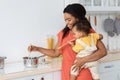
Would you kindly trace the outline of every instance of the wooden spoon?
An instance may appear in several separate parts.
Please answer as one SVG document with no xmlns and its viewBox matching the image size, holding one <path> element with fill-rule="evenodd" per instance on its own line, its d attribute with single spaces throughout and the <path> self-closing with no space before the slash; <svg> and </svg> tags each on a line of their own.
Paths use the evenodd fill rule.
<svg viewBox="0 0 120 80">
<path fill-rule="evenodd" d="M 97 26 L 97 17 L 95 15 L 94 20 L 94 25 Z"/>
<path fill-rule="evenodd" d="M 88 20 L 90 23 L 91 21 L 89 20 L 91 20 L 89 15 Z"/>
<path fill-rule="evenodd" d="M 57 49 L 61 49 L 62 48 L 68 44 L 68 42 L 65 43 L 57 48 Z M 75 41 L 75 37 L 74 39 L 69 40 L 71 41 Z"/>
</svg>

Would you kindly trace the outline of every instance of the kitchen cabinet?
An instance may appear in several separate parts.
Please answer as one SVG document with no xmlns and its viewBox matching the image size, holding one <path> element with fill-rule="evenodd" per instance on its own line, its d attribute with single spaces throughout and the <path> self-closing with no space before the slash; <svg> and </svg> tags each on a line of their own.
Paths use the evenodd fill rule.
<svg viewBox="0 0 120 80">
<path fill-rule="evenodd" d="M 107 13 L 105 12 L 109 13 L 113 13 L 120 12 L 120 0 L 64 0 L 65 2 L 65 6 L 71 3 L 79 3 L 85 6 L 85 7 L 89 14 L 90 13 L 94 13 L 92 12 L 96 13 L 100 13 L 101 12 L 102 13 L 104 12 Z"/>
<path fill-rule="evenodd" d="M 15 79 L 11 79 L 14 80 L 42 80 L 42 78 L 45 80 L 53 80 L 53 72 L 51 72 L 47 73 L 38 75 L 33 75 L 26 77 Z"/>
<path fill-rule="evenodd" d="M 61 80 L 61 70 L 58 71 L 52 72 L 51 72 L 43 74 L 37 75 L 35 75 L 33 76 L 34 75 L 30 76 L 21 78 L 13 79 L 12 80 Z M 44 79 L 42 79 L 42 78 L 43 78 Z"/>
<path fill-rule="evenodd" d="M 53 80 L 61 80 L 61 70 L 54 72 L 53 75 Z"/>
<path fill-rule="evenodd" d="M 35 76 L 34 75 L 34 80 L 53 80 L 53 72 L 51 72 L 49 73 L 42 74 Z"/>
<path fill-rule="evenodd" d="M 116 71 L 115 73 L 111 72 L 110 73 L 108 72 L 106 73 L 102 73 L 100 77 L 100 80 L 119 80 L 117 76 L 118 76 L 118 73 Z"/>
<path fill-rule="evenodd" d="M 118 61 L 114 61 L 105 63 L 101 63 L 99 66 L 99 68 L 100 80 L 120 80 L 120 60 L 116 60 Z"/>
<path fill-rule="evenodd" d="M 61 80 L 61 62 L 60 60 L 56 63 L 55 63 L 56 61 L 44 64 L 38 64 L 40 65 L 36 68 L 26 68 L 23 64 L 23 62 L 12 63 L 6 64 L 5 68 L 4 69 L 4 74 L 3 72 L 0 76 L 0 80 Z"/>
</svg>

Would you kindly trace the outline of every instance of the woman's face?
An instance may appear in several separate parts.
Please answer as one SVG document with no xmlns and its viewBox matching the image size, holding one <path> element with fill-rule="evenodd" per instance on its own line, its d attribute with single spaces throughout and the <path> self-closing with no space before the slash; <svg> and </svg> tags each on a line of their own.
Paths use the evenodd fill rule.
<svg viewBox="0 0 120 80">
<path fill-rule="evenodd" d="M 69 28 L 70 29 L 71 29 L 74 23 L 78 21 L 78 19 L 73 16 L 72 15 L 68 13 L 64 13 L 64 19 L 66 24 Z"/>
</svg>

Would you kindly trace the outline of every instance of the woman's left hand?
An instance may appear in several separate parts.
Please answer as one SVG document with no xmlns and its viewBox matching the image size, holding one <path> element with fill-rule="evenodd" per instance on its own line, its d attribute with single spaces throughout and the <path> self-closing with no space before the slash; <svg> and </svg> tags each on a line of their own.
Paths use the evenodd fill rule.
<svg viewBox="0 0 120 80">
<path fill-rule="evenodd" d="M 73 69 L 76 71 L 78 69 L 84 68 L 82 67 L 86 62 L 87 61 L 83 58 L 77 58 L 75 63 L 73 64 L 75 65 Z"/>
</svg>

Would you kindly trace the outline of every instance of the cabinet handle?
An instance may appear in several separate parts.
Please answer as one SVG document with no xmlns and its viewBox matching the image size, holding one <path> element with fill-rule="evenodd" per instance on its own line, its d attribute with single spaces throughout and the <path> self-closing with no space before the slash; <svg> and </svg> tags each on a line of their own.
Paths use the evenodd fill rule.
<svg viewBox="0 0 120 80">
<path fill-rule="evenodd" d="M 44 77 L 42 77 L 41 80 L 44 80 Z"/>
<path fill-rule="evenodd" d="M 103 67 L 105 68 L 111 68 L 115 66 L 112 65 L 108 65 L 108 66 Z"/>
</svg>

